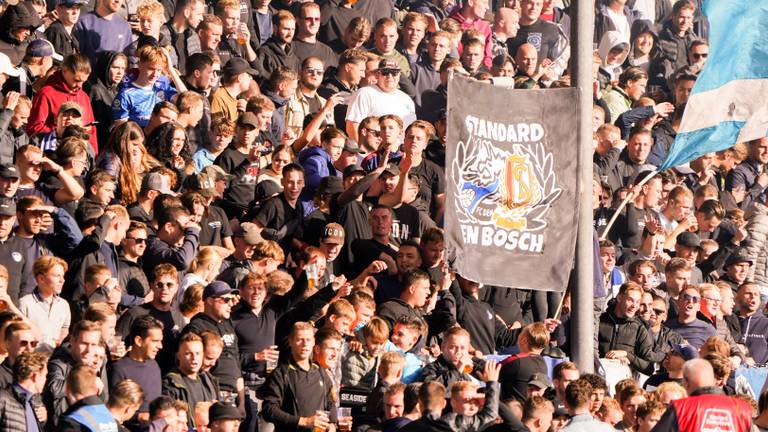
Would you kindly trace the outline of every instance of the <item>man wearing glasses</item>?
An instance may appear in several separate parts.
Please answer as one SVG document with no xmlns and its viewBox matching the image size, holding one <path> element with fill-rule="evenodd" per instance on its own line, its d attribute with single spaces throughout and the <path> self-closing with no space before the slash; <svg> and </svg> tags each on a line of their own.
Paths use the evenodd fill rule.
<svg viewBox="0 0 768 432">
<path fill-rule="evenodd" d="M 297 32 L 296 36 L 292 42 L 292 46 L 294 53 L 298 58 L 301 63 L 309 57 L 318 57 L 328 67 L 336 67 L 338 60 L 335 52 L 327 45 L 317 39 L 317 35 L 320 29 L 321 16 L 320 7 L 317 3 L 311 2 L 303 2 L 300 8 L 299 18 L 297 22 Z"/>
<path fill-rule="evenodd" d="M 376 74 L 377 84 L 370 86 L 364 87 L 356 92 L 347 112 L 346 123 L 346 130 L 351 139 L 357 141 L 358 124 L 365 118 L 371 116 L 396 115 L 402 119 L 404 129 L 416 120 L 415 105 L 412 99 L 398 88 L 401 70 L 397 62 L 390 59 L 381 59 Z"/>
<path fill-rule="evenodd" d="M 674 344 L 684 344 L 685 342 L 679 334 L 663 325 L 668 316 L 668 301 L 660 297 L 654 296 L 652 304 L 651 314 L 649 322 L 650 324 L 649 332 L 653 342 L 654 361 L 658 363 L 663 360 L 670 346 Z"/>
<path fill-rule="evenodd" d="M 30 325 L 24 322 L 13 322 L 6 327 L 4 337 L 8 354 L 5 360 L 0 365 L 0 388 L 7 388 L 13 381 L 13 366 L 17 359 L 22 353 L 35 351 L 38 345 L 38 342 Z"/>
<path fill-rule="evenodd" d="M 701 295 L 696 286 L 689 286 L 682 290 L 677 300 L 676 299 L 678 312 L 676 319 L 668 321 L 666 324 L 669 328 L 680 334 L 687 342 L 698 350 L 709 337 L 717 335 L 716 329 L 712 326 L 697 318 L 701 305 Z"/>
<path fill-rule="evenodd" d="M 171 306 L 178 290 L 178 271 L 170 264 L 164 263 L 156 266 L 151 274 L 152 278 L 151 288 L 152 298 L 150 302 L 129 308 L 118 320 L 116 328 L 116 333 L 124 338 L 128 337 L 132 326 L 135 320 L 144 315 L 150 315 L 163 323 L 163 346 L 158 353 L 156 359 L 160 368 L 164 373 L 170 371 L 174 364 L 175 348 L 175 342 L 181 330 L 185 324 L 184 318 L 177 308 L 172 308 Z M 132 341 L 128 341 L 128 345 L 132 345 Z"/>
<path fill-rule="evenodd" d="M 288 104 L 286 108 L 285 117 L 286 128 L 293 130 L 297 136 L 300 135 L 305 123 L 305 118 L 310 115 L 317 115 L 326 103 L 326 99 L 319 95 L 317 91 L 322 83 L 324 70 L 324 63 L 319 57 L 311 56 L 302 61 L 299 76 L 298 88 L 292 97 L 288 100 Z M 328 125 L 334 125 L 332 111 L 327 111 L 323 121 Z"/>
<path fill-rule="evenodd" d="M 193 332 L 200 334 L 204 331 L 210 331 L 220 336 L 224 344 L 224 348 L 214 368 L 210 371 L 213 376 L 218 379 L 220 387 L 219 401 L 228 404 L 234 404 L 234 396 L 242 386 L 238 381 L 242 381 L 242 375 L 240 367 L 240 355 L 235 331 L 230 318 L 232 306 L 236 303 L 240 291 L 230 287 L 227 283 L 220 281 L 213 281 L 204 288 L 203 294 L 204 310 L 193 317 L 190 322 L 184 329 L 184 333 Z"/>
</svg>

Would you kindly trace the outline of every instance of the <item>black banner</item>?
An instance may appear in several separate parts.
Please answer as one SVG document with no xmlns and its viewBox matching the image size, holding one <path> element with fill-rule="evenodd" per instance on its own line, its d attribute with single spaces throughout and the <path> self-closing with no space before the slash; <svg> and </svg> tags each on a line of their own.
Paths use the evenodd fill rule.
<svg viewBox="0 0 768 432">
<path fill-rule="evenodd" d="M 573 262 L 578 218 L 577 183 L 577 89 L 515 90 L 454 76 L 449 82 L 447 155 L 446 172 L 447 200 L 445 218 L 446 243 L 449 258 L 457 272 L 468 279 L 492 285 L 551 291 L 564 291 Z"/>
</svg>

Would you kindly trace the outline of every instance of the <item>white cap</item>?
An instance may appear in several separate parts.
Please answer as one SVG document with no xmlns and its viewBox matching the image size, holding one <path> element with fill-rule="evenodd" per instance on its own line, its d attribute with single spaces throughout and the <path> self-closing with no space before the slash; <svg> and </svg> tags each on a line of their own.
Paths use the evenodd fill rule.
<svg viewBox="0 0 768 432">
<path fill-rule="evenodd" d="M 0 72 L 10 76 L 16 77 L 20 75 L 21 71 L 18 69 L 13 67 L 9 58 L 6 54 L 0 53 Z"/>
</svg>

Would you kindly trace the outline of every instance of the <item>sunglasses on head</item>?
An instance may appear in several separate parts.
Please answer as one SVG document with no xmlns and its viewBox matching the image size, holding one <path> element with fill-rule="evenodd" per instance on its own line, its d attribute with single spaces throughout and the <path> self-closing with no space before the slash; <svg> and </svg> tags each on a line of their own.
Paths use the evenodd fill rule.
<svg viewBox="0 0 768 432">
<path fill-rule="evenodd" d="M 400 73 L 400 69 L 388 68 L 384 68 L 379 71 L 381 75 L 386 76 L 394 76 Z"/>
</svg>

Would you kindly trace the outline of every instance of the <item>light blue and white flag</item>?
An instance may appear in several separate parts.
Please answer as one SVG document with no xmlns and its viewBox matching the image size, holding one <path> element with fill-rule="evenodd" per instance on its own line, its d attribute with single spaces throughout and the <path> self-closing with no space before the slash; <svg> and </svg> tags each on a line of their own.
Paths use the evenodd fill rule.
<svg viewBox="0 0 768 432">
<path fill-rule="evenodd" d="M 704 154 L 726 149 L 737 143 L 768 136 L 768 3 L 764 0 L 706 0 L 701 8 L 710 21 L 709 58 L 694 86 L 683 116 L 679 132 L 664 163 L 659 167 L 659 171 L 683 164 Z"/>
</svg>

